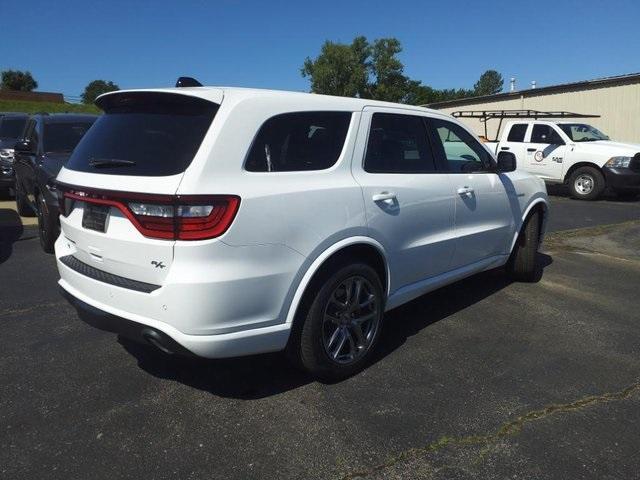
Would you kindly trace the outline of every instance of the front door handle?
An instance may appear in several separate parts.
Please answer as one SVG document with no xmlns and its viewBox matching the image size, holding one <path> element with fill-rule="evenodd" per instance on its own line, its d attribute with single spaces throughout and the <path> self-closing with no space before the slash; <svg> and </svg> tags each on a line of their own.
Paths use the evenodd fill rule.
<svg viewBox="0 0 640 480">
<path fill-rule="evenodd" d="M 465 186 L 457 189 L 457 193 L 460 195 L 469 195 L 473 194 L 474 190 L 472 187 Z"/>
<path fill-rule="evenodd" d="M 501 150 L 506 151 L 510 150 L 510 147 L 501 147 Z"/>
<path fill-rule="evenodd" d="M 534 152 L 538 149 L 535 148 L 527 148 L 527 152 Z"/>
<path fill-rule="evenodd" d="M 392 192 L 385 192 L 387 191 L 373 195 L 371 199 L 375 202 L 387 202 L 392 201 L 397 199 L 396 194 Z"/>
</svg>

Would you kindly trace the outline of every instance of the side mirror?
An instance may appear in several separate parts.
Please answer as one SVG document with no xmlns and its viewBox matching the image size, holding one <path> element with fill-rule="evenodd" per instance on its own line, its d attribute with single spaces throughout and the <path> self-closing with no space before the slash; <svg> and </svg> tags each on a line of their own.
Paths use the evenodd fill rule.
<svg viewBox="0 0 640 480">
<path fill-rule="evenodd" d="M 516 156 L 512 152 L 502 151 L 498 153 L 497 162 L 497 171 L 503 173 L 515 171 L 517 166 Z"/>
<path fill-rule="evenodd" d="M 30 154 L 35 152 L 35 144 L 29 139 L 20 139 L 15 145 L 13 150 L 17 153 L 26 153 Z"/>
</svg>

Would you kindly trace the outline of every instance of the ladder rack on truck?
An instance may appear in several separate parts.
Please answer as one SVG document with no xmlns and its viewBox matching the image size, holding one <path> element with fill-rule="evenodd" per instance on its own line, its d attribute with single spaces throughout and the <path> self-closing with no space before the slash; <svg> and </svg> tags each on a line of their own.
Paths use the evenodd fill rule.
<svg viewBox="0 0 640 480">
<path fill-rule="evenodd" d="M 591 114 L 582 114 L 564 111 L 549 111 L 527 110 L 470 110 L 466 111 L 454 111 L 451 116 L 458 118 L 475 118 L 479 119 L 481 123 L 484 123 L 484 139 L 488 140 L 487 122 L 491 119 L 499 119 L 498 128 L 496 132 L 496 137 L 493 141 L 498 141 L 500 130 L 504 119 L 521 119 L 530 118 L 534 119 L 565 118 L 599 118 L 601 115 Z"/>
</svg>

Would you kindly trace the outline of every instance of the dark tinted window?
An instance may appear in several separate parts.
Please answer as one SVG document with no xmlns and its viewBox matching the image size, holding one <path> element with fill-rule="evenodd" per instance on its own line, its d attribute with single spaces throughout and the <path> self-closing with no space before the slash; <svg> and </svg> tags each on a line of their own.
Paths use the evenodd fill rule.
<svg viewBox="0 0 640 480">
<path fill-rule="evenodd" d="M 74 122 L 64 123 L 60 122 L 52 123 L 45 123 L 43 136 L 44 152 L 71 152 L 93 123 L 93 121 L 85 121 L 83 122 Z"/>
<path fill-rule="evenodd" d="M 514 142 L 523 142 L 527 128 L 528 124 L 514 124 L 511 128 L 508 135 L 507 141 Z"/>
<path fill-rule="evenodd" d="M 30 119 L 27 123 L 23 131 L 22 136 L 26 139 L 30 140 L 34 146 L 37 146 L 38 142 L 37 121 L 34 119 Z"/>
<path fill-rule="evenodd" d="M 549 125 L 535 124 L 532 131 L 530 143 L 535 143 L 558 144 L 563 144 L 564 142 L 556 131 Z"/>
<path fill-rule="evenodd" d="M 433 119 L 429 121 L 435 130 L 436 148 L 447 167 L 449 172 L 456 173 L 463 173 L 483 171 L 489 168 L 491 164 L 491 159 L 490 155 L 482 146 L 468 131 L 456 124 L 443 120 L 437 119 Z"/>
<path fill-rule="evenodd" d="M 188 167 L 196 153 L 218 109 L 218 105 L 201 99 L 178 94 L 141 92 L 137 93 L 109 95 L 99 100 L 97 105 L 105 110 L 105 114 L 100 116 L 75 149 L 67 164 L 67 168 L 80 171 L 108 174 L 150 176 L 163 176 L 181 173 Z"/>
<path fill-rule="evenodd" d="M 28 118 L 17 118 L 5 117 L 0 120 L 0 138 L 8 138 L 15 139 L 20 138 L 22 134 Z"/>
<path fill-rule="evenodd" d="M 274 116 L 265 122 L 260 129 L 253 143 L 245 165 L 246 170 L 256 172 L 272 172 L 318 170 L 327 169 L 336 163 L 342 150 L 351 118 L 351 112 L 299 112 Z"/>
<path fill-rule="evenodd" d="M 380 113 L 375 113 L 372 118 L 364 166 L 365 171 L 373 173 L 426 173 L 435 171 L 435 164 L 428 142 L 425 124 L 421 117 L 416 116 Z"/>
</svg>

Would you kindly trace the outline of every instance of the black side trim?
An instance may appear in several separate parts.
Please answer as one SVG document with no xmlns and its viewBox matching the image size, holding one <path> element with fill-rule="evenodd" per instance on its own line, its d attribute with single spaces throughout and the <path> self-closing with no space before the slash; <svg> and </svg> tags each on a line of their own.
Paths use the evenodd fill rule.
<svg viewBox="0 0 640 480">
<path fill-rule="evenodd" d="M 105 272 L 82 262 L 72 255 L 67 255 L 59 259 L 61 263 L 80 274 L 101 282 L 132 290 L 146 293 L 150 293 L 160 288 L 162 286 L 138 281 Z"/>
</svg>

